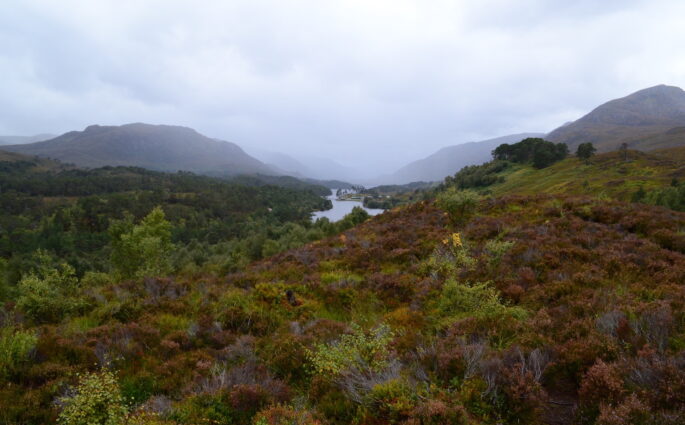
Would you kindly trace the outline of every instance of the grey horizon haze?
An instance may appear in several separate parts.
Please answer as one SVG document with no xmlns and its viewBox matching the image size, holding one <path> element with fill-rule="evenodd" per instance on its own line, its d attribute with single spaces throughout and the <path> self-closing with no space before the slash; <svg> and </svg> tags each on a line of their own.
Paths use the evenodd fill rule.
<svg viewBox="0 0 685 425">
<path fill-rule="evenodd" d="M 586 113 L 599 104 L 657 84 L 685 86 L 685 54 L 680 54 L 685 36 L 685 1 L 615 1 L 480 0 L 476 1 L 296 1 L 257 0 L 241 1 L 109 0 L 48 2 L 27 0 L 0 4 L 0 135 L 59 134 L 93 124 L 114 125 L 137 122 L 189 126 L 208 136 L 231 141 L 246 149 L 331 158 L 343 164 L 373 168 L 372 174 L 386 173 L 450 145 L 524 132 L 547 132 Z"/>
</svg>

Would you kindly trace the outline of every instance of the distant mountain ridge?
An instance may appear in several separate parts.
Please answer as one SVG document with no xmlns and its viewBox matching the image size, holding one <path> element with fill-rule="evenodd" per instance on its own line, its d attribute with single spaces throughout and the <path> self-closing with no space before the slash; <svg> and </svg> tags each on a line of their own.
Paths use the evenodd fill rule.
<svg viewBox="0 0 685 425">
<path fill-rule="evenodd" d="M 31 143 L 48 140 L 57 137 L 53 134 L 37 134 L 32 136 L 0 136 L 0 145 L 4 145 L 21 144 Z"/>
<path fill-rule="evenodd" d="M 452 175 L 464 167 L 470 165 L 478 165 L 491 159 L 491 151 L 501 144 L 518 142 L 529 137 L 543 137 L 545 133 L 519 133 L 476 142 L 472 142 L 446 147 L 423 159 L 412 162 L 401 168 L 394 173 L 381 179 L 384 182 L 399 184 L 421 181 L 441 181 L 447 176 Z"/>
<path fill-rule="evenodd" d="M 310 155 L 304 155 L 296 157 L 281 152 L 269 151 L 255 149 L 249 151 L 253 156 L 268 165 L 286 175 L 290 175 L 300 178 L 308 178 L 318 180 L 339 180 L 346 181 L 353 180 L 358 181 L 363 170 L 354 167 L 350 167 L 343 165 L 332 159 L 319 157 Z"/>
<path fill-rule="evenodd" d="M 79 166 L 90 167 L 115 166 L 134 166 L 161 171 L 188 171 L 210 175 L 261 174 L 276 174 L 272 168 L 245 153 L 237 144 L 205 137 L 189 127 L 135 123 L 118 126 L 108 126 L 92 125 L 81 131 L 73 131 L 49 140 L 35 143 L 3 146 L 4 150 L 26 154 L 52 158 Z"/>
<path fill-rule="evenodd" d="M 675 147 L 685 145 L 685 132 L 677 130 L 685 126 L 685 92 L 679 87 L 660 85 L 638 91 L 625 97 L 609 101 L 599 106 L 578 120 L 561 126 L 547 135 L 547 140 L 566 143 L 573 152 L 580 143 L 589 142 L 595 144 L 599 151 L 610 151 L 615 149 L 622 143 L 627 143 L 630 148 L 640 150 Z"/>
</svg>

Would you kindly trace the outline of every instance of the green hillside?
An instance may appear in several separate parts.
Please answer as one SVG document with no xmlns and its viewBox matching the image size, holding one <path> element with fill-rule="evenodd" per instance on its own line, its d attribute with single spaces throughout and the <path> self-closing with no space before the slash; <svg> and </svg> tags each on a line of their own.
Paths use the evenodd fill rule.
<svg viewBox="0 0 685 425">
<path fill-rule="evenodd" d="M 642 192 L 643 199 L 654 198 L 657 193 L 680 185 L 685 179 L 685 147 L 645 152 L 640 151 L 612 152 L 597 155 L 585 160 L 574 157 L 569 157 L 544 168 L 536 168 L 529 164 L 506 161 L 494 161 L 478 166 L 466 167 L 444 181 L 443 186 L 454 186 L 460 189 L 469 189 L 492 196 L 546 194 L 581 195 L 627 201 L 636 200 L 636 193 Z"/>
<path fill-rule="evenodd" d="M 339 223 L 309 221 L 309 211 L 325 205 L 315 192 L 283 188 L 248 179 L 249 186 L 187 173 L 162 173 L 127 167 L 94 169 L 45 169 L 27 159 L 0 162 L 0 422 L 9 424 L 88 423 L 166 425 L 197 424 L 295 425 L 392 424 L 520 425 L 677 425 L 685 422 L 685 212 L 627 201 L 641 185 L 649 193 L 680 190 L 684 150 L 603 154 L 584 161 L 547 155 L 548 142 L 532 141 L 522 163 L 500 160 L 462 170 L 438 188 L 411 194 L 424 199 L 371 218 L 359 208 Z M 524 163 L 539 153 L 547 158 L 535 168 Z"/>
<path fill-rule="evenodd" d="M 536 169 L 531 166 L 516 164 L 500 174 L 505 178 L 504 182 L 489 187 L 493 195 L 516 194 L 535 194 L 539 193 L 602 196 L 623 200 L 630 200 L 632 195 L 641 187 L 648 191 L 661 188 L 670 185 L 673 179 L 685 179 L 685 147 L 681 147 L 647 153 L 636 151 L 629 151 L 625 160 L 620 152 L 612 152 L 598 155 L 586 161 L 573 157 L 554 164 L 544 169 Z"/>
</svg>

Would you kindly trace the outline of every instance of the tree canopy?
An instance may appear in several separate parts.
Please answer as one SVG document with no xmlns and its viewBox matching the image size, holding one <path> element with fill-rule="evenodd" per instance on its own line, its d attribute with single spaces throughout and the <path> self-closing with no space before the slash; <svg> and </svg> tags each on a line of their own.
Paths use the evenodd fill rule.
<svg viewBox="0 0 685 425">
<path fill-rule="evenodd" d="M 541 138 L 526 138 L 520 142 L 513 144 L 502 144 L 492 151 L 492 155 L 495 160 L 504 160 L 519 163 L 530 163 L 537 168 L 544 168 L 552 164 L 565 158 L 568 154 L 568 146 L 563 143 L 554 144 Z"/>
<path fill-rule="evenodd" d="M 583 143 L 579 145 L 576 152 L 576 156 L 581 159 L 587 160 L 595 154 L 596 150 L 596 149 L 593 144 L 588 142 L 589 143 Z"/>
</svg>

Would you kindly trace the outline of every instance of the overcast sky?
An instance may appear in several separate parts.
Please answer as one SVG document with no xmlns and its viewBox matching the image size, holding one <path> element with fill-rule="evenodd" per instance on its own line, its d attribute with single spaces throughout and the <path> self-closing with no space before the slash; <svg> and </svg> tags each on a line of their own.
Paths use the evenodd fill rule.
<svg viewBox="0 0 685 425">
<path fill-rule="evenodd" d="M 685 85 L 685 2 L 681 0 L 469 0 L 459 1 L 419 0 L 302 1 L 294 0 L 149 1 L 145 0 L 7 1 L 0 4 L 0 135 L 26 135 L 45 132 L 57 134 L 96 123 L 115 125 L 133 122 L 184 125 L 240 145 L 295 154 L 309 153 L 349 163 L 359 159 L 364 164 L 401 164 L 427 155 L 444 146 L 524 131 L 549 131 L 568 120 L 576 119 L 600 103 L 656 84 Z"/>
</svg>

